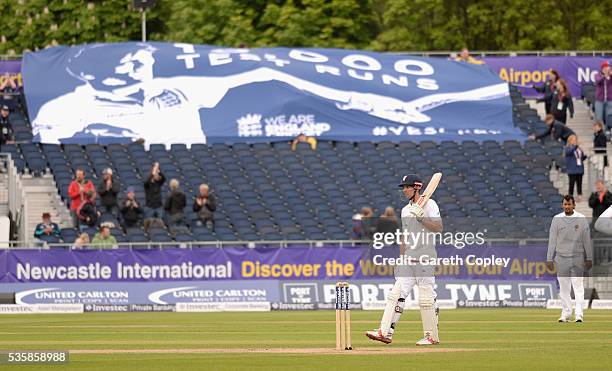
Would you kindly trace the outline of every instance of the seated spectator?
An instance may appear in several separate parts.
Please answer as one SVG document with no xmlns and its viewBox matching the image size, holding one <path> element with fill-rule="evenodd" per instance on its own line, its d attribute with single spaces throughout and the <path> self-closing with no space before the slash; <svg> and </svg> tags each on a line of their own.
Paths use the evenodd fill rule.
<svg viewBox="0 0 612 371">
<path fill-rule="evenodd" d="M 105 224 L 100 226 L 99 231 L 94 237 L 91 243 L 91 247 L 97 249 L 115 249 L 118 247 L 115 237 L 111 235 L 111 232 L 109 226 Z"/>
<path fill-rule="evenodd" d="M 552 98 L 551 105 L 551 112 L 556 120 L 561 121 L 565 126 L 567 119 L 567 112 L 568 110 L 572 119 L 574 115 L 573 101 L 569 90 L 566 82 L 562 78 L 556 82 L 556 91 Z"/>
<path fill-rule="evenodd" d="M 86 198 L 86 194 L 91 191 L 95 192 L 95 188 L 92 182 L 85 179 L 84 169 L 78 168 L 75 173 L 75 178 L 69 186 L 68 194 L 71 200 L 70 205 L 70 211 L 74 226 L 78 228 L 80 222 L 80 218 L 78 215 L 78 211 Z"/>
<path fill-rule="evenodd" d="M 160 169 L 159 163 L 155 162 L 152 167 L 149 175 L 144 184 L 145 194 L 145 218 L 151 218 L 164 219 L 164 210 L 162 200 L 161 189 L 166 179 Z"/>
<path fill-rule="evenodd" d="M 468 49 L 467 48 L 463 48 L 460 53 L 455 59 L 455 61 L 459 62 L 463 62 L 467 63 L 480 65 L 484 64 L 484 61 L 478 60 L 471 56 Z"/>
<path fill-rule="evenodd" d="M 596 181 L 596 191 L 591 194 L 588 201 L 589 207 L 593 209 L 593 215 L 592 213 L 593 222 L 608 208 L 612 205 L 612 193 L 606 189 L 605 182 L 600 179 Z"/>
<path fill-rule="evenodd" d="M 118 215 L 117 208 L 117 195 L 119 192 L 119 186 L 113 179 L 113 172 L 111 168 L 106 168 L 103 172 L 102 179 L 97 188 L 97 192 L 100 197 L 101 205 L 103 208 L 104 212 L 111 213 L 114 215 Z"/>
<path fill-rule="evenodd" d="M 214 213 L 216 209 L 216 201 L 215 196 L 209 193 L 209 186 L 206 184 L 201 184 L 199 188 L 199 195 L 195 197 L 193 205 L 193 211 L 198 214 L 198 220 L 196 221 L 197 225 L 205 225 L 208 229 L 214 230 Z"/>
<path fill-rule="evenodd" d="M 369 207 L 363 207 L 361 210 L 362 219 L 361 220 L 361 239 L 371 239 L 376 227 L 373 223 L 372 217 L 373 219 L 373 210 Z"/>
<path fill-rule="evenodd" d="M 72 249 L 81 249 L 86 248 L 89 244 L 90 243 L 89 236 L 87 233 L 81 233 L 77 239 L 74 242 Z"/>
<path fill-rule="evenodd" d="M 551 114 L 546 114 L 545 122 L 548 128 L 547 131 L 538 135 L 532 134 L 529 137 L 530 139 L 541 140 L 549 138 L 555 141 L 562 140 L 565 145 L 568 139 L 571 135 L 575 135 L 574 131 L 562 123 L 555 120 L 554 116 Z"/>
<path fill-rule="evenodd" d="M 308 143 L 311 147 L 312 150 L 316 150 L 317 145 L 317 141 L 316 138 L 307 136 L 305 134 L 301 133 L 302 134 L 299 134 L 297 138 L 292 141 L 291 149 L 294 151 L 296 150 L 298 143 Z"/>
<path fill-rule="evenodd" d="M 559 74 L 556 70 L 552 69 L 549 72 L 549 78 L 544 84 L 540 85 L 531 85 L 537 92 L 545 94 L 543 98 L 536 100 L 539 102 L 544 102 L 545 110 L 546 114 L 551 113 L 551 107 L 552 99 L 556 90 L 556 83 L 560 78 Z"/>
<path fill-rule="evenodd" d="M 361 213 L 357 213 L 353 215 L 352 220 L 353 224 L 352 231 L 352 239 L 359 240 L 363 239 L 362 230 L 362 217 L 363 217 Z"/>
<path fill-rule="evenodd" d="M 135 198 L 135 192 L 133 187 L 128 187 L 127 192 L 127 198 L 123 204 L 121 211 L 125 228 L 132 227 L 138 225 L 140 217 L 143 211 Z"/>
<path fill-rule="evenodd" d="M 399 227 L 398 220 L 393 207 L 387 207 L 383 213 L 378 220 L 376 227 L 376 232 L 383 233 L 395 233 Z"/>
<path fill-rule="evenodd" d="M 597 121 L 605 122 L 608 128 L 612 127 L 612 122 L 606 122 L 607 116 L 612 114 L 612 72 L 608 61 L 602 62 L 600 72 L 595 75 L 595 86 L 596 90 L 595 97 L 595 116 Z"/>
<path fill-rule="evenodd" d="M 92 189 L 86 192 L 85 198 L 79 207 L 77 211 L 79 219 L 79 227 L 82 231 L 87 227 L 95 227 L 101 214 L 97 209 L 96 204 L 96 191 Z"/>
<path fill-rule="evenodd" d="M 58 224 L 52 222 L 50 213 L 46 212 L 42 214 L 42 223 L 40 223 L 36 226 L 34 234 L 35 237 L 40 240 L 49 243 L 56 243 L 60 242 L 60 229 Z"/>
<path fill-rule="evenodd" d="M 9 107 L 5 105 L 3 105 L 0 110 L 0 145 L 9 144 L 14 143 L 13 128 L 11 124 L 9 114 L 10 114 Z"/>
<path fill-rule="evenodd" d="M 185 194 L 181 191 L 179 187 L 180 185 L 178 179 L 172 179 L 169 184 L 170 190 L 166 200 L 164 208 L 166 213 L 167 219 L 167 223 L 169 226 L 184 225 L 184 209 L 186 205 L 186 198 Z"/>
<path fill-rule="evenodd" d="M 603 164 L 599 164 L 604 168 L 608 166 L 607 151 L 607 139 L 605 134 L 604 127 L 602 121 L 598 121 L 593 125 L 594 137 L 593 144 L 594 152 L 598 158 L 602 159 Z"/>
</svg>

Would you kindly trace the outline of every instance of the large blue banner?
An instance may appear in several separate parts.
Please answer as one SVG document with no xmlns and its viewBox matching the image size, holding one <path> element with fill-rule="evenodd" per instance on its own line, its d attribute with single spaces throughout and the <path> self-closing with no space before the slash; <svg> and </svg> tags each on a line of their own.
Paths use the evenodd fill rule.
<svg viewBox="0 0 612 371">
<path fill-rule="evenodd" d="M 23 70 L 28 107 L 36 140 L 45 143 L 97 143 L 125 142 L 143 138 L 148 143 L 256 142 L 286 140 L 303 133 L 323 139 L 361 141 L 522 139 L 522 135 L 513 125 L 507 85 L 487 67 L 434 58 L 427 58 L 348 50 L 268 48 L 256 49 L 224 49 L 204 45 L 132 42 L 112 44 L 97 44 L 53 48 L 25 54 Z"/>
</svg>

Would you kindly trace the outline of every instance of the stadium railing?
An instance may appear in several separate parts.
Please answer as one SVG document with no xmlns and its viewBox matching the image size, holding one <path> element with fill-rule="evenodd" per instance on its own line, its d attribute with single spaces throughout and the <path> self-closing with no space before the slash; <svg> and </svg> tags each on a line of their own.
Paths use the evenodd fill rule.
<svg viewBox="0 0 612 371">
<path fill-rule="evenodd" d="M 265 240 L 247 241 L 243 240 L 229 241 L 223 241 L 219 241 L 151 242 L 117 242 L 118 248 L 140 249 L 167 248 L 174 248 L 178 247 L 188 249 L 204 247 L 218 248 L 229 247 L 246 247 L 250 248 L 263 247 L 279 247 L 283 248 L 300 247 L 316 247 L 331 246 L 342 247 L 367 246 L 370 242 L 366 240 Z M 36 249 L 41 250 L 55 248 L 63 248 L 72 249 L 74 244 L 64 243 L 47 243 L 43 241 L 32 244 L 32 241 L 0 241 L 0 245 L 7 244 L 9 249 Z M 488 246 L 492 245 L 507 244 L 511 246 L 524 246 L 536 243 L 545 243 L 549 240 L 545 238 L 526 238 L 522 239 L 510 238 L 491 238 L 485 240 Z M 87 246 L 84 250 L 98 249 Z M 612 242 L 612 238 L 608 240 Z"/>
<path fill-rule="evenodd" d="M 24 196 L 18 171 L 15 167 L 10 154 L 6 153 L 0 153 L 0 167 L 2 172 L 6 172 L 7 176 L 8 207 L 9 217 L 16 225 L 20 236 L 24 236 L 26 224 L 25 219 L 25 207 Z M 3 245 L 0 241 L 0 246 L 4 246 Z"/>
</svg>

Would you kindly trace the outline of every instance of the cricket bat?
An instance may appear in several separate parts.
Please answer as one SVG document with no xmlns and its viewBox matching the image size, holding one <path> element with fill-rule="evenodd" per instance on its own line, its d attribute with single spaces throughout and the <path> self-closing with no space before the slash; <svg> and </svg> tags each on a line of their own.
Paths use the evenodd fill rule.
<svg viewBox="0 0 612 371">
<path fill-rule="evenodd" d="M 433 175 L 430 181 L 425 189 L 421 194 L 419 198 L 416 203 L 419 207 L 424 208 L 425 205 L 437 188 L 440 182 L 442 175 L 441 171 Z"/>
</svg>

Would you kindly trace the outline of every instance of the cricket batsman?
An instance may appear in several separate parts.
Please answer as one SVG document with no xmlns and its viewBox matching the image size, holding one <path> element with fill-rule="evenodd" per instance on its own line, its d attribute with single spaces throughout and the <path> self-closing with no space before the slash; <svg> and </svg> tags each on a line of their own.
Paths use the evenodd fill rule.
<svg viewBox="0 0 612 371">
<path fill-rule="evenodd" d="M 572 312 L 572 306 L 570 292 L 573 285 L 575 296 L 575 322 L 583 322 L 584 287 L 583 282 L 584 271 L 591 268 L 593 252 L 590 235 L 589 223 L 583 214 L 574 211 L 575 203 L 573 196 L 565 195 L 562 202 L 563 212 L 556 215 L 551 222 L 547 255 L 547 267 L 552 270 L 556 266 L 559 289 L 559 294 L 562 304 L 562 312 L 558 322 L 569 322 Z"/>
<path fill-rule="evenodd" d="M 417 175 L 410 174 L 403 177 L 399 186 L 402 190 L 403 196 L 409 200 L 408 204 L 402 209 L 401 215 L 403 231 L 420 238 L 410 238 L 408 244 L 405 238 L 400 243 L 400 256 L 403 255 L 411 263 L 395 267 L 395 274 L 396 282 L 388 295 L 386 305 L 379 328 L 375 330 L 366 332 L 367 337 L 387 344 L 391 343 L 396 324 L 399 320 L 405 304 L 405 300 L 416 284 L 418 288 L 419 303 L 424 335 L 424 337 L 415 344 L 419 346 L 435 345 L 439 343 L 438 326 L 438 309 L 436 303 L 434 266 L 419 264 L 419 259 L 422 255 L 427 260 L 437 257 L 435 246 L 435 238 L 427 238 L 424 234 L 442 232 L 443 227 L 437 202 L 430 198 L 422 208 L 415 202 L 419 199 L 423 183 Z"/>
</svg>

